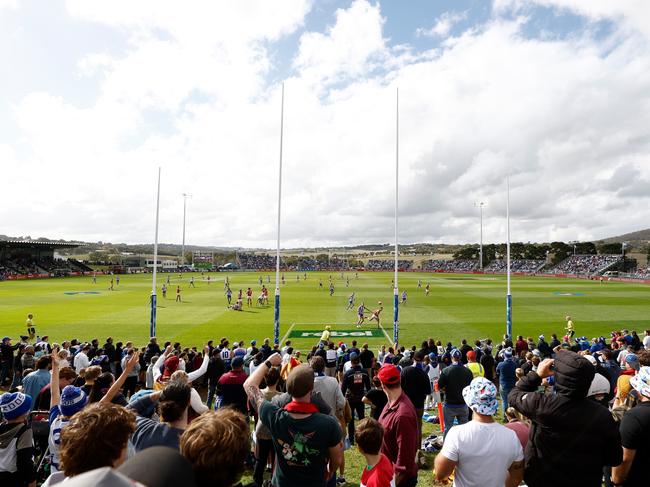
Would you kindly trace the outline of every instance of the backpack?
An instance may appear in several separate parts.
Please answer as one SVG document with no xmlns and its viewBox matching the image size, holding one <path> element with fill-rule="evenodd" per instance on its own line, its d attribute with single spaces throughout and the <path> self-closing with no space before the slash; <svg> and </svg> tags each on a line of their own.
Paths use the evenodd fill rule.
<svg viewBox="0 0 650 487">
<path fill-rule="evenodd" d="M 624 403 L 620 405 L 613 408 L 611 412 L 614 419 L 617 423 L 621 422 L 625 414 L 639 402 L 638 394 L 636 390 L 632 389 L 626 398 Z"/>
</svg>

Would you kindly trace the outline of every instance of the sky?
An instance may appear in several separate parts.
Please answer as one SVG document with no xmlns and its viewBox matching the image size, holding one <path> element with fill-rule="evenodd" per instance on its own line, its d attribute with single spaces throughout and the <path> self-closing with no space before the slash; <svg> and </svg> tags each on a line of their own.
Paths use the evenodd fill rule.
<svg viewBox="0 0 650 487">
<path fill-rule="evenodd" d="M 276 242 L 281 95 L 284 82 L 284 118 L 281 235 L 282 247 L 326 246 L 392 242 L 394 238 L 395 164 L 399 153 L 399 242 L 471 243 L 479 239 L 479 202 L 483 202 L 483 242 L 504 242 L 506 233 L 506 177 L 509 181 L 512 241 L 537 242 L 599 239 L 649 227 L 650 215 L 650 4 L 645 0 L 385 0 L 381 1 L 289 0 L 188 1 L 146 0 L 0 0 L 0 234 L 145 244 L 154 240 L 157 172 L 161 168 L 159 241 L 181 243 L 184 193 L 191 194 L 187 201 L 186 240 L 187 244 L 271 248 Z"/>
</svg>

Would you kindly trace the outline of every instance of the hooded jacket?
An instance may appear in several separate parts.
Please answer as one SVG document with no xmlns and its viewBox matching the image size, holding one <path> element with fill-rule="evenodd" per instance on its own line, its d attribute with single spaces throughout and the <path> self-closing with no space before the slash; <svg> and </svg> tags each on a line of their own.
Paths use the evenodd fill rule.
<svg viewBox="0 0 650 487">
<path fill-rule="evenodd" d="M 543 380 L 532 370 L 516 384 L 508 398 L 508 403 L 532 421 L 530 436 L 525 452 L 525 482 L 530 487 L 548 486 L 561 487 L 578 485 L 600 487 L 603 474 L 603 467 L 619 465 L 622 460 L 621 440 L 617 426 L 607 408 L 587 398 L 587 394 L 595 373 L 593 365 L 586 359 L 571 351 L 562 350 L 556 354 L 554 363 L 555 375 L 555 393 L 542 394 L 536 391 Z"/>
</svg>

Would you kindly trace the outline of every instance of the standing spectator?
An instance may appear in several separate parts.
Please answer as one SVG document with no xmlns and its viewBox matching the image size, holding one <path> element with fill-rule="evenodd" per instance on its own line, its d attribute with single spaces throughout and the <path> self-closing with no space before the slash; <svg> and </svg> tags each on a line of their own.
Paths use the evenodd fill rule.
<svg viewBox="0 0 650 487">
<path fill-rule="evenodd" d="M 429 377 L 423 369 L 422 363 L 423 357 L 421 350 L 414 353 L 415 364 L 403 368 L 401 372 L 401 385 L 402 389 L 414 406 L 416 412 L 418 431 L 418 446 L 421 442 L 422 430 L 422 418 L 424 411 L 424 403 L 427 396 L 432 393 Z"/>
<path fill-rule="evenodd" d="M 645 350 L 650 350 L 650 330 L 646 329 L 644 334 L 643 343 Z"/>
<path fill-rule="evenodd" d="M 206 372 L 208 383 L 208 388 L 207 405 L 211 410 L 216 393 L 219 381 L 225 370 L 225 366 L 220 356 L 220 352 L 216 347 L 212 352 L 208 365 L 207 372 Z"/>
<path fill-rule="evenodd" d="M 480 363 L 483 368 L 484 372 L 484 377 L 496 384 L 496 372 L 495 368 L 496 366 L 495 361 L 490 348 L 486 347 L 480 359 Z"/>
<path fill-rule="evenodd" d="M 612 469 L 612 485 L 624 485 L 628 487 L 644 486 L 648 485 L 647 466 L 650 461 L 650 447 L 647 442 L 650 437 L 650 367 L 644 366 L 630 381 L 634 389 L 639 395 L 639 403 L 625 414 L 621 422 L 620 429 L 623 451 L 622 463 Z"/>
<path fill-rule="evenodd" d="M 79 352 L 75 356 L 73 361 L 75 370 L 77 374 L 81 374 L 81 370 L 88 368 L 90 365 L 90 360 L 88 354 L 91 348 L 90 344 L 84 344 Z"/>
<path fill-rule="evenodd" d="M 12 370 L 14 359 L 14 351 L 19 348 L 20 344 L 12 345 L 10 337 L 7 336 L 2 339 L 2 343 L 0 345 L 0 387 L 4 385 L 5 380 L 13 378 Z"/>
<path fill-rule="evenodd" d="M 576 486 L 575 477 L 571 475 L 557 475 L 561 472 L 569 472 L 580 464 L 580 485 L 600 487 L 603 474 L 603 467 L 620 465 L 622 458 L 621 441 L 617 426 L 610 412 L 600 404 L 587 398 L 587 394 L 595 374 L 595 368 L 588 360 L 571 351 L 560 350 L 554 359 L 545 359 L 536 371 L 531 371 L 516 384 L 508 398 L 514 408 L 532 421 L 533 430 L 526 448 L 526 466 L 524 480 L 529 487 L 546 486 L 551 478 L 554 486 Z M 555 376 L 555 394 L 540 394 L 536 393 L 544 378 Z"/>
<path fill-rule="evenodd" d="M 157 342 L 157 337 L 151 337 L 145 351 L 144 356 L 144 360 L 147 364 L 151 362 L 154 356 L 160 356 L 162 351 L 160 347 Z"/>
<path fill-rule="evenodd" d="M 269 357 L 272 353 L 272 349 L 270 346 L 270 340 L 269 338 L 265 338 L 263 344 L 260 348 L 260 353 L 261 351 L 264 357 L 264 360 L 268 359 Z"/>
<path fill-rule="evenodd" d="M 476 361 L 476 354 L 473 350 L 468 352 L 467 357 L 467 362 L 466 367 L 471 370 L 474 378 L 479 377 L 485 377 L 485 372 L 481 364 Z"/>
<path fill-rule="evenodd" d="M 504 360 L 497 365 L 496 370 L 499 379 L 500 393 L 503 404 L 504 419 L 505 417 L 505 412 L 508 407 L 508 397 L 510 392 L 514 386 L 516 381 L 516 374 L 517 364 L 513 357 L 512 350 L 511 348 L 506 348 L 503 353 Z"/>
<path fill-rule="evenodd" d="M 527 352 L 528 350 L 528 344 L 526 340 L 524 340 L 523 336 L 519 335 L 515 344 L 515 352 L 516 356 L 520 357 L 522 352 Z"/>
<path fill-rule="evenodd" d="M 463 388 L 469 385 L 473 378 L 472 372 L 461 363 L 461 352 L 457 349 L 453 349 L 450 353 L 452 362 L 451 365 L 443 369 L 438 382 L 440 390 L 445 391 L 445 398 L 443 407 L 444 423 L 445 430 L 444 432 L 445 438 L 453 424 L 455 418 L 460 426 L 468 421 L 469 412 L 462 395 Z"/>
<path fill-rule="evenodd" d="M 127 408 L 131 410 L 137 414 L 135 430 L 130 440 L 136 452 L 140 451 L 153 446 L 164 446 L 174 449 L 178 449 L 180 436 L 188 425 L 188 409 L 191 397 L 191 387 L 185 382 L 170 382 L 163 390 L 144 395 L 128 405 Z M 148 417 L 157 406 L 160 422 Z"/>
<path fill-rule="evenodd" d="M 349 404 L 352 411 L 352 417 L 348 424 L 348 439 L 352 445 L 354 441 L 354 416 L 356 411 L 358 419 L 361 420 L 365 418 L 365 407 L 362 400 L 365 394 L 370 388 L 370 381 L 367 372 L 361 367 L 359 357 L 356 353 L 350 353 L 351 368 L 345 372 L 341 386 L 342 392 L 345 396 Z"/>
<path fill-rule="evenodd" d="M 230 406 L 236 409 L 245 415 L 248 413 L 248 405 L 247 396 L 244 387 L 244 383 L 248 377 L 243 369 L 244 362 L 241 357 L 236 357 L 231 361 L 232 370 L 223 374 L 219 380 L 217 388 L 217 393 L 220 397 L 220 407 Z"/>
<path fill-rule="evenodd" d="M 381 451 L 383 440 L 384 430 L 380 423 L 370 417 L 361 421 L 358 426 L 355 435 L 355 441 L 360 452 L 364 457 L 366 461 L 366 468 L 364 468 L 360 481 L 360 485 L 366 487 L 395 487 L 394 478 L 394 467 L 388 458 Z"/>
<path fill-rule="evenodd" d="M 5 420 L 0 424 L 0 485 L 10 487 L 36 487 L 36 477 L 33 459 L 34 451 L 33 435 L 31 427 L 26 424 L 32 404 L 31 396 L 18 392 L 16 393 L 6 393 L 0 396 L 0 411 Z"/>
<path fill-rule="evenodd" d="M 140 371 L 140 366 L 139 361 L 131 368 L 127 377 L 124 384 L 124 396 L 128 398 L 135 394 L 139 375 Z M 120 368 L 123 370 L 126 370 L 128 361 L 131 359 L 136 351 L 134 348 L 129 348 L 127 352 L 121 360 Z"/>
<path fill-rule="evenodd" d="M 541 354 L 541 358 L 550 358 L 552 354 L 552 352 L 551 348 L 547 342 L 545 340 L 545 336 L 543 335 L 539 335 L 538 340 L 537 348 Z"/>
<path fill-rule="evenodd" d="M 388 401 L 379 419 L 380 424 L 384 427 L 384 434 L 381 451 L 394 464 L 395 472 L 395 483 L 397 487 L 414 487 L 417 483 L 417 472 L 416 456 L 419 446 L 417 442 L 418 431 L 417 426 L 418 419 L 413 405 L 401 388 L 400 382 L 401 378 L 399 369 L 390 363 L 380 368 L 378 376 Z"/>
<path fill-rule="evenodd" d="M 521 444 L 523 449 L 525 450 L 529 438 L 530 428 L 528 424 L 521 420 L 521 417 L 517 411 L 512 407 L 508 407 L 506 411 L 506 417 L 508 422 L 504 426 L 509 429 L 515 432 Z"/>
<path fill-rule="evenodd" d="M 113 337 L 108 337 L 105 344 L 103 346 L 104 353 L 108 358 L 109 363 L 110 371 L 116 377 L 116 363 L 114 359 L 116 349 L 113 343 Z"/>
<path fill-rule="evenodd" d="M 631 390 L 631 378 L 635 376 L 640 367 L 638 356 L 633 353 L 627 353 L 624 360 L 625 365 L 625 369 L 621 371 L 616 384 L 616 395 L 614 405 L 614 407 L 620 406 L 626 402 L 627 397 Z"/>
<path fill-rule="evenodd" d="M 263 486 L 263 475 L 267 465 L 267 461 L 270 455 L 274 458 L 273 442 L 270 431 L 261 421 L 257 421 L 255 432 L 256 447 L 255 452 L 255 465 L 253 474 L 253 478 L 258 486 Z M 265 400 L 270 401 L 281 392 L 277 391 L 277 385 L 280 379 L 280 374 L 278 368 L 270 368 L 265 377 L 266 388 L 261 390 Z"/>
<path fill-rule="evenodd" d="M 325 361 L 320 357 L 314 357 L 311 361 L 311 366 L 315 373 L 314 384 L 314 392 L 319 393 L 324 402 L 329 406 L 331 410 L 330 414 L 334 417 L 339 417 L 345 407 L 345 398 L 339 385 L 337 380 L 333 377 L 328 376 L 324 374 L 325 366 Z"/>
<path fill-rule="evenodd" d="M 466 339 L 461 340 L 461 346 L 459 350 L 460 350 L 462 357 L 462 363 L 465 364 L 467 363 L 467 352 L 472 351 L 472 347 L 468 344 Z"/>
<path fill-rule="evenodd" d="M 337 352 L 335 349 L 333 342 L 329 342 L 326 352 L 325 363 L 326 361 L 326 374 L 330 377 L 335 377 L 336 373 L 337 357 Z"/>
<path fill-rule="evenodd" d="M 34 355 L 35 351 L 33 345 L 29 345 L 25 347 L 23 355 L 21 356 L 21 360 L 22 370 L 30 369 L 34 369 L 36 365 L 36 360 Z"/>
<path fill-rule="evenodd" d="M 474 413 L 470 422 L 453 428 L 446 437 L 441 451 L 437 456 L 435 462 L 436 479 L 443 482 L 455 471 L 454 485 L 458 487 L 472 486 L 499 487 L 517 487 L 523 478 L 523 451 L 516 434 L 495 421 L 494 416 L 498 411 L 497 390 L 493 383 L 482 377 L 472 379 L 471 384 L 463 389 L 463 397 L 467 405 Z"/>
<path fill-rule="evenodd" d="M 216 412 L 206 412 L 193 421 L 181 437 L 180 444 L 180 452 L 191 462 L 196 484 L 200 486 L 209 486 L 232 487 L 240 479 L 244 471 L 246 454 L 250 451 L 249 428 L 245 417 L 237 411 L 229 409 L 224 409 Z"/>
<path fill-rule="evenodd" d="M 273 476 L 272 485 L 279 487 L 300 486 L 319 486 L 324 487 L 335 474 L 343 456 L 340 428 L 337 421 L 331 416 L 318 413 L 318 408 L 311 401 L 314 379 L 313 369 L 306 365 L 299 365 L 290 372 L 285 386 L 293 400 L 282 409 L 270 402 L 265 400 L 259 386 L 269 369 L 281 364 L 281 356 L 276 352 L 248 378 L 245 384 L 246 391 L 251 402 L 259 412 L 260 420 L 271 432 L 277 460 Z"/>
<path fill-rule="evenodd" d="M 363 398 L 363 402 L 371 407 L 371 417 L 378 421 L 384 408 L 388 401 L 387 397 L 382 388 L 381 383 L 376 375 L 372 380 L 373 388 L 369 390 Z"/>
<path fill-rule="evenodd" d="M 359 359 L 361 363 L 361 366 L 365 369 L 368 374 L 369 378 L 372 378 L 372 370 L 374 363 L 375 359 L 374 354 L 369 348 L 367 343 L 364 343 L 361 350 L 359 354 Z"/>
<path fill-rule="evenodd" d="M 27 375 L 23 380 L 23 392 L 33 398 L 37 397 L 39 393 L 50 381 L 50 377 L 49 368 L 51 361 L 49 356 L 43 356 L 38 359 L 36 366 L 37 370 Z M 30 407 L 34 405 L 30 400 Z"/>
</svg>

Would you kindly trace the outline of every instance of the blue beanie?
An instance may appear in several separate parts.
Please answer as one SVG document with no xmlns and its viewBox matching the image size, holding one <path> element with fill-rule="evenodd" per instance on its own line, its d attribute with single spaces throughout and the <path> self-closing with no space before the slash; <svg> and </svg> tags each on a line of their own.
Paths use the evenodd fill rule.
<svg viewBox="0 0 650 487">
<path fill-rule="evenodd" d="M 63 416 L 70 417 L 84 408 L 88 402 L 88 398 L 85 392 L 80 388 L 70 385 L 68 385 L 63 389 L 59 407 Z"/>
<path fill-rule="evenodd" d="M 5 393 L 0 398 L 0 411 L 6 420 L 13 420 L 27 413 L 31 410 L 32 402 L 31 396 L 18 392 L 14 393 Z"/>
<path fill-rule="evenodd" d="M 453 348 L 450 353 L 452 359 L 460 359 L 462 356 L 462 354 L 460 350 L 456 348 Z"/>
</svg>

